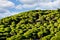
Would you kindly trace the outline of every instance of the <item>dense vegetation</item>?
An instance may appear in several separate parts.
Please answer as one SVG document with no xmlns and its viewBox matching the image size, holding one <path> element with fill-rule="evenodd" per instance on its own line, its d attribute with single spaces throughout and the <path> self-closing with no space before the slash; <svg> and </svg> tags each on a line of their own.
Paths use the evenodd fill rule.
<svg viewBox="0 0 60 40">
<path fill-rule="evenodd" d="M 23 39 L 29 40 L 33 40 L 37 39 L 42 40 L 60 40 L 60 9 L 56 10 L 34 10 L 26 12 L 21 12 L 23 13 L 18 14 L 8 17 L 4 18 L 0 20 L 0 40 L 25 40 Z"/>
</svg>

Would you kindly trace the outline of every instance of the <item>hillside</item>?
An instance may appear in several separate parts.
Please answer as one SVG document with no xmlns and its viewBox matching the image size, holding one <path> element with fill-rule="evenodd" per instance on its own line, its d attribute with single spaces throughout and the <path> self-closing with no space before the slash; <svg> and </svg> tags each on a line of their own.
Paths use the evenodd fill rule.
<svg viewBox="0 0 60 40">
<path fill-rule="evenodd" d="M 57 10 L 32 10 L 27 12 L 23 12 L 9 17 L 4 18 L 0 20 L 0 40 L 25 40 L 23 39 L 28 40 L 37 40 L 35 39 L 42 40 L 60 40 L 60 10 L 59 9 Z"/>
</svg>

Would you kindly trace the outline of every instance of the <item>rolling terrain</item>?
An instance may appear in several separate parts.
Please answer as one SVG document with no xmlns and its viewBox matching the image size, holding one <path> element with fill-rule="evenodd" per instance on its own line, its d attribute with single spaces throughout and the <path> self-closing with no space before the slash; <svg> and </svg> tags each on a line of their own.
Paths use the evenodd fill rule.
<svg viewBox="0 0 60 40">
<path fill-rule="evenodd" d="M 25 40 L 23 39 L 28 40 L 37 40 L 35 39 L 42 40 L 60 40 L 60 9 L 56 10 L 33 10 L 25 12 L 20 13 L 15 15 L 4 18 L 0 19 L 0 40 Z"/>
</svg>

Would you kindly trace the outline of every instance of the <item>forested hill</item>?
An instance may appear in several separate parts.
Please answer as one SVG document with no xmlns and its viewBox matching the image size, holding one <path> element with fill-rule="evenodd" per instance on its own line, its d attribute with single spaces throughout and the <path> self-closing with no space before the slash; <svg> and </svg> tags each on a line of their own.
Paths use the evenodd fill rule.
<svg viewBox="0 0 60 40">
<path fill-rule="evenodd" d="M 0 20 L 0 40 L 25 40 L 23 39 L 28 40 L 37 40 L 35 39 L 42 40 L 60 40 L 60 9 L 56 10 L 32 10 L 27 12 L 23 12 L 9 17 L 4 18 Z"/>
</svg>

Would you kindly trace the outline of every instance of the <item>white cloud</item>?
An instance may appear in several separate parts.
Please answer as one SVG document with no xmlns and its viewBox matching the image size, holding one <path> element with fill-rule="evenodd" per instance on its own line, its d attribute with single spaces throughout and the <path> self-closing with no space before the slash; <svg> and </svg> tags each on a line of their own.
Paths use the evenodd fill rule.
<svg viewBox="0 0 60 40">
<path fill-rule="evenodd" d="M 10 16 L 11 15 L 15 14 L 15 12 L 11 13 L 9 9 L 8 11 L 8 8 L 14 8 L 18 10 L 19 8 L 19 10 L 23 10 L 26 9 L 24 10 L 28 9 L 26 10 L 33 9 L 37 9 L 35 10 L 40 9 L 44 9 L 42 10 L 49 9 L 55 9 L 60 8 L 60 0 L 22 0 L 17 0 L 17 2 L 19 1 L 20 3 L 20 4 L 16 6 L 14 3 L 8 0 L 0 0 L 0 17 Z M 21 3 L 22 3 L 22 4 L 21 5 Z M 15 0 L 15 1 L 16 1 L 16 0 Z"/>
<path fill-rule="evenodd" d="M 60 0 L 55 0 L 57 1 L 45 3 L 41 2 L 43 3 L 39 3 L 39 7 L 43 9 L 55 9 L 60 8 Z"/>
<path fill-rule="evenodd" d="M 6 15 L 10 13 L 10 11 L 9 10 L 0 8 L 0 18 L 7 16 L 9 15 Z"/>
<path fill-rule="evenodd" d="M 7 9 L 10 8 L 14 8 L 15 6 L 16 5 L 12 2 L 7 0 L 0 0 L 0 18 L 11 15 L 12 13 Z"/>
<path fill-rule="evenodd" d="M 16 14 L 18 14 L 18 12 L 10 12 L 10 11 L 6 9 L 0 8 L 0 19 L 5 17 L 10 16 Z"/>
<path fill-rule="evenodd" d="M 17 6 L 16 5 L 16 9 L 22 9 L 22 5 L 21 4 Z"/>
<path fill-rule="evenodd" d="M 39 3 L 43 3 L 41 2 L 47 3 L 53 1 L 51 0 L 38 0 Z"/>
<path fill-rule="evenodd" d="M 6 0 L 0 0 L 0 8 L 7 8 L 10 7 L 8 8 L 14 7 L 14 3 L 10 1 Z"/>
<path fill-rule="evenodd" d="M 38 5 L 36 4 L 25 4 L 24 3 L 23 8 L 33 8 Z"/>
<path fill-rule="evenodd" d="M 19 5 L 16 7 L 21 9 L 24 8 L 30 8 L 41 9 L 55 9 L 60 8 L 60 0 L 17 0 L 19 1 L 24 4 L 23 5 Z M 36 7 L 37 8 L 35 8 L 35 7 Z"/>
<path fill-rule="evenodd" d="M 17 0 L 24 4 L 33 4 L 39 2 L 36 0 Z"/>
<path fill-rule="evenodd" d="M 17 4 L 16 9 L 26 9 L 33 8 L 37 6 L 37 4 L 25 4 L 21 5 L 22 4 L 18 5 Z"/>
<path fill-rule="evenodd" d="M 0 12 L 1 14 L 5 13 L 9 13 L 10 12 L 6 9 L 0 8 Z"/>
</svg>

